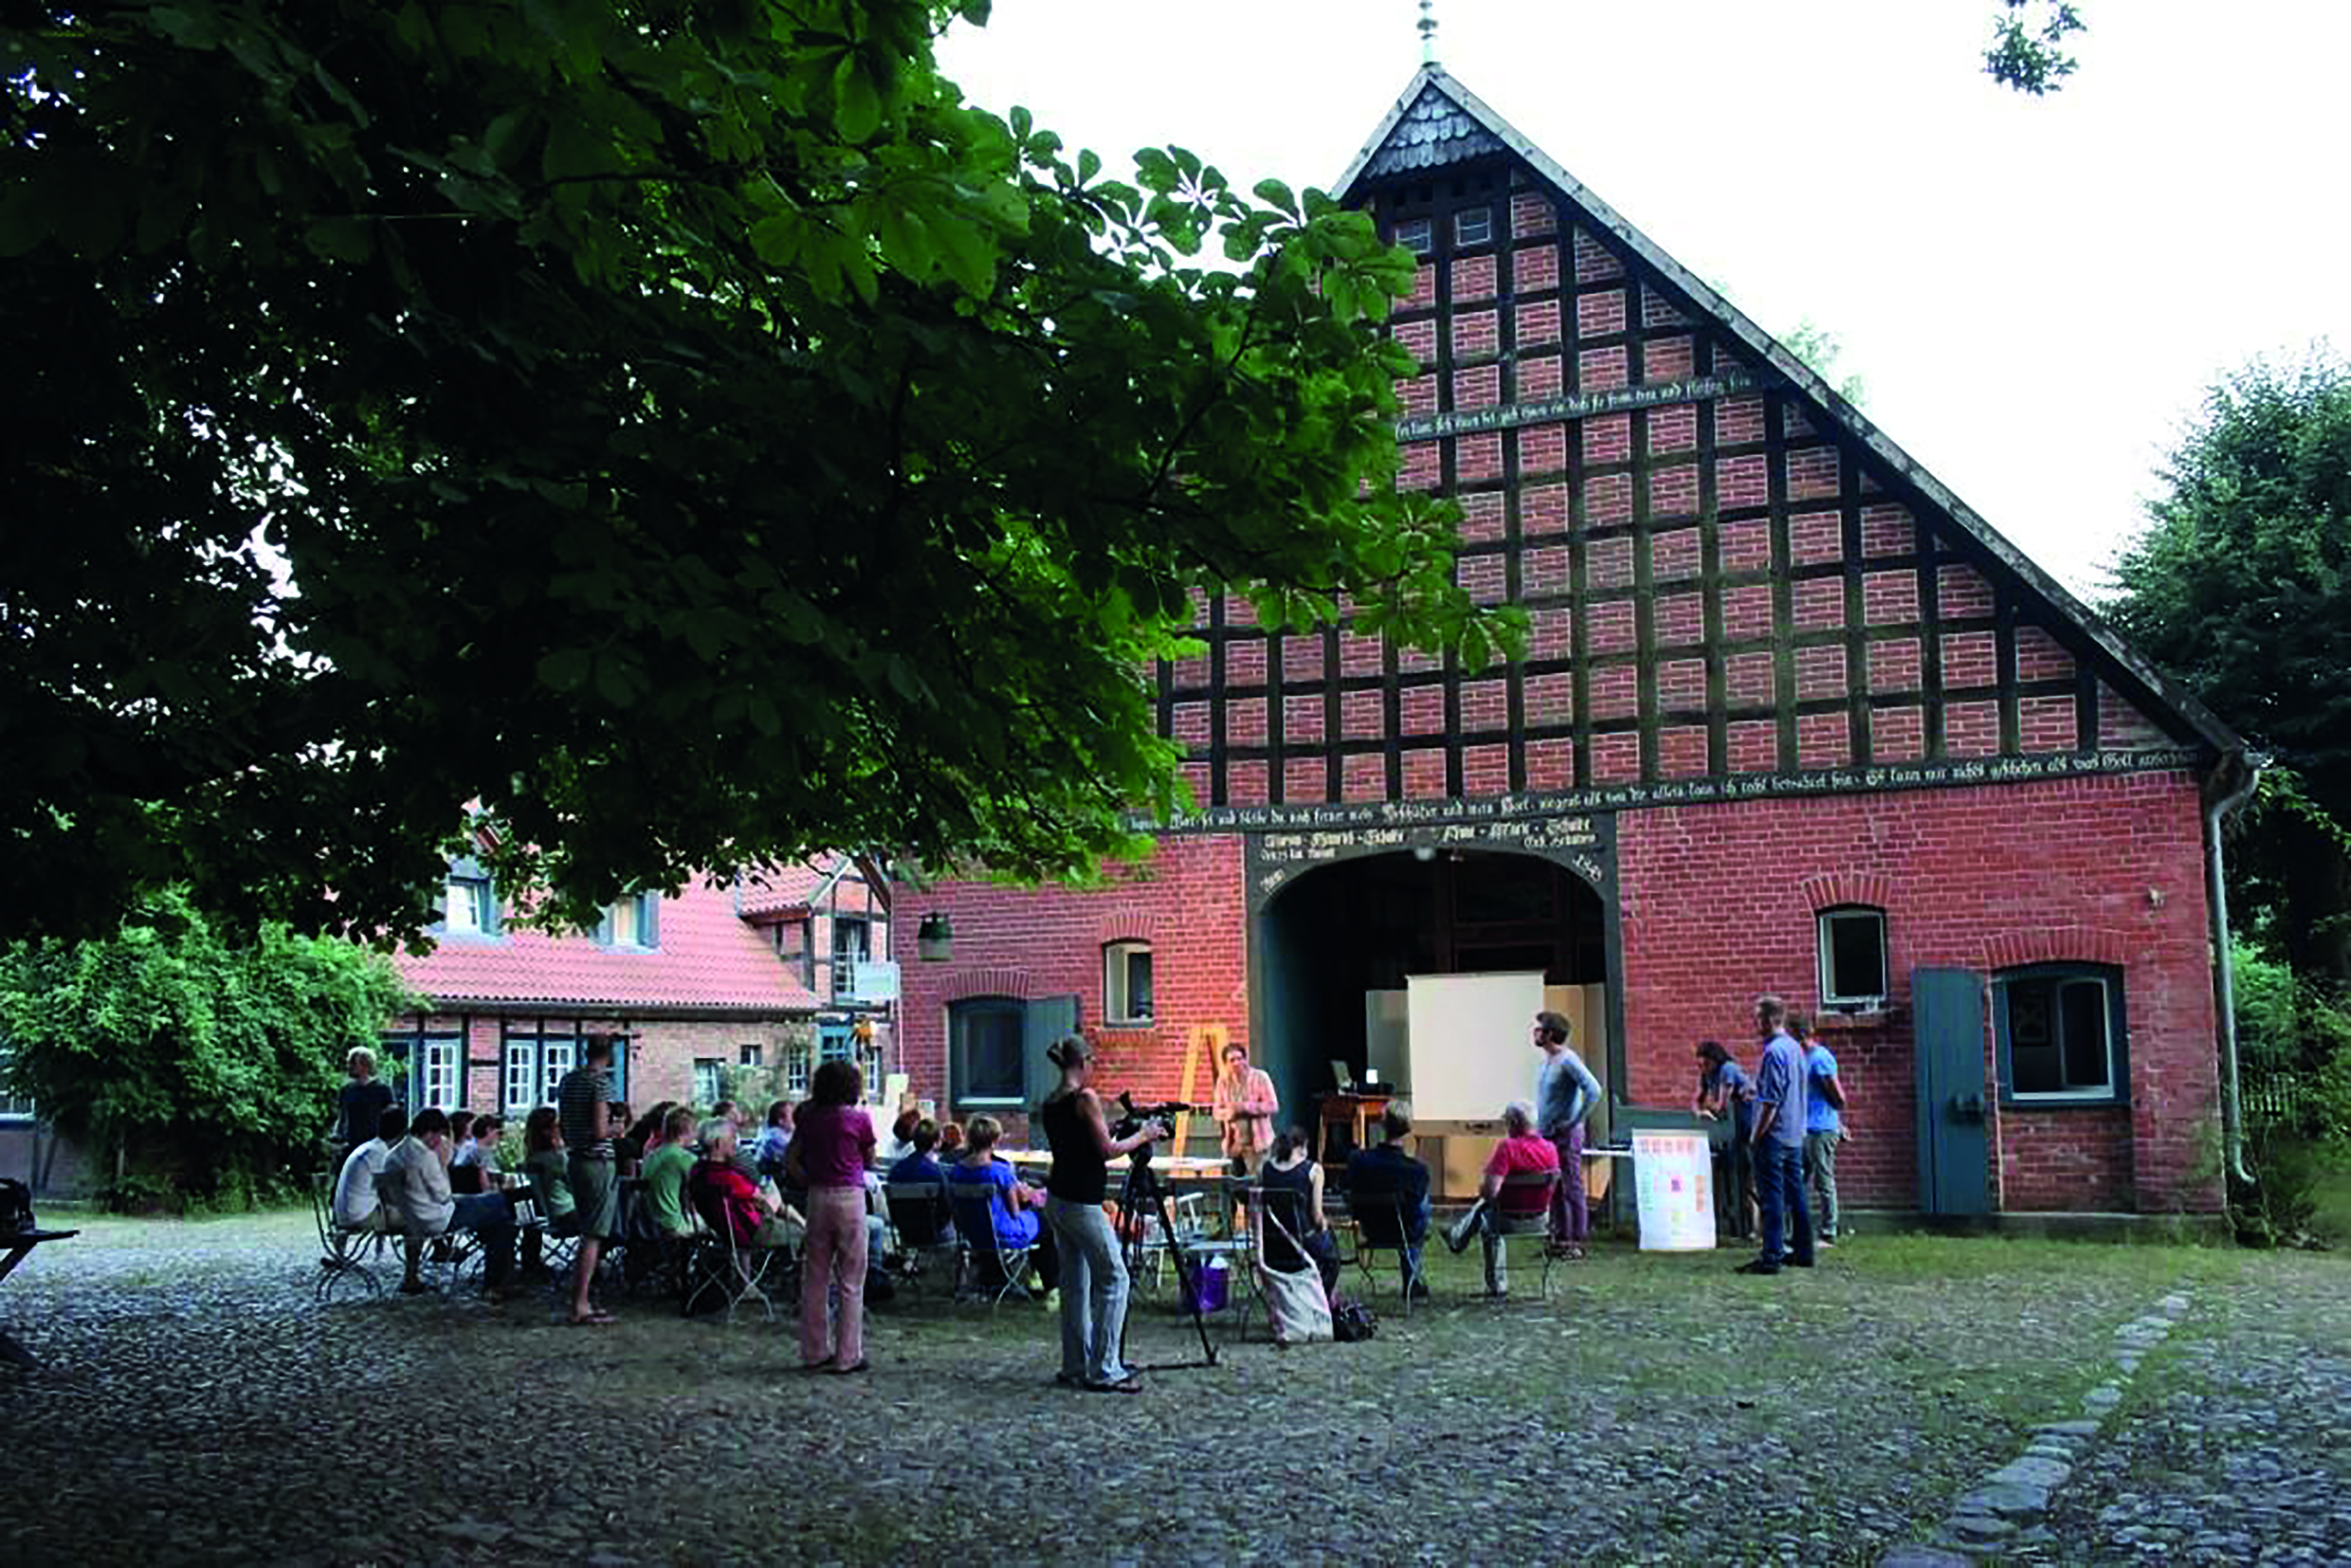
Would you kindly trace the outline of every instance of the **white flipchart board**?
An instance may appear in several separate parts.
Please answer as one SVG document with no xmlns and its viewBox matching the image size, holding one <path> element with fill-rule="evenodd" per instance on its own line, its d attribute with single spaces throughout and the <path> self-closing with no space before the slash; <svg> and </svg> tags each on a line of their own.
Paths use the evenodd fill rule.
<svg viewBox="0 0 2351 1568">
<path fill-rule="evenodd" d="M 1415 1121 L 1493 1121 L 1509 1102 L 1530 1098 L 1537 1064 L 1530 1034 L 1534 1015 L 1544 1008 L 1544 975 L 1537 972 L 1407 976 L 1409 1078 Z"/>
<path fill-rule="evenodd" d="M 1645 1131 L 1632 1134 L 1639 1241 L 1641 1250 L 1709 1250 L 1717 1247 L 1709 1144 L 1704 1133 Z"/>
</svg>

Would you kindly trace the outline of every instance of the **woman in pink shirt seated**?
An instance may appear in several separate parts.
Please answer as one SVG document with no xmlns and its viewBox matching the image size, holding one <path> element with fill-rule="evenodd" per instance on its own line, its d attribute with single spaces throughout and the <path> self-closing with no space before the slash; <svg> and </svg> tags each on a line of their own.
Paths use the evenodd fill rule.
<svg viewBox="0 0 2351 1568">
<path fill-rule="evenodd" d="M 863 1348 L 863 1302 L 868 1252 L 865 1173 L 876 1146 L 875 1133 L 862 1102 L 862 1075 L 852 1063 L 837 1060 L 819 1064 L 811 1079 L 810 1099 L 795 1118 L 795 1133 L 786 1158 L 787 1181 L 807 1192 L 807 1232 L 803 1257 L 800 1334 L 802 1370 L 854 1374 L 869 1369 Z M 828 1299 L 838 1291 L 838 1322 L 829 1322 Z"/>
</svg>

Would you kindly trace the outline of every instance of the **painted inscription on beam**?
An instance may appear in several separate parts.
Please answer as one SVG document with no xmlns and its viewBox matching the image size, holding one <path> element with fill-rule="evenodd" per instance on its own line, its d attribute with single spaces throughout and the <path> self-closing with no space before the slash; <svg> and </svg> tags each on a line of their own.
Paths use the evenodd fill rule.
<svg viewBox="0 0 2351 1568">
<path fill-rule="evenodd" d="M 1489 408 L 1406 417 L 1395 424 L 1396 439 L 1410 441 L 1495 430 L 1720 396 L 1761 386 L 1759 379 L 1739 370 L 1647 385 L 1563 394 L 1559 396 Z"/>
<path fill-rule="evenodd" d="M 2120 773 L 2196 768 L 2204 764 L 2202 754 L 2188 748 L 2143 749 L 1918 762 L 1795 773 L 1613 785 L 1566 792 L 1526 793 L 1479 799 L 1209 807 L 1157 827 L 1141 814 L 1129 820 L 1139 830 L 1179 832 L 1414 827 L 1449 823 L 1493 823 L 1514 818 L 1838 793 L 2034 781 Z"/>
<path fill-rule="evenodd" d="M 1521 849 L 1544 855 L 1565 866 L 1605 897 L 1613 898 L 1614 857 L 1613 819 L 1603 812 L 1570 815 L 1507 816 L 1490 820 L 1414 826 L 1366 826 L 1256 834 L 1249 841 L 1252 884 L 1259 896 L 1268 896 L 1303 870 L 1361 854 L 1456 850 L 1485 851 Z"/>
</svg>

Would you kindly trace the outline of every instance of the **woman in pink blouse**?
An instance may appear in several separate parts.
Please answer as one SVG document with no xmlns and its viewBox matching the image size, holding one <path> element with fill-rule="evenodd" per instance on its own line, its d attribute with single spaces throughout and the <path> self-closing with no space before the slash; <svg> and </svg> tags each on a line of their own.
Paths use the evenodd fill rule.
<svg viewBox="0 0 2351 1568">
<path fill-rule="evenodd" d="M 807 1191 L 807 1231 L 803 1257 L 800 1334 L 802 1370 L 852 1374 L 868 1370 L 863 1347 L 863 1298 L 868 1255 L 865 1173 L 877 1142 L 870 1120 L 862 1103 L 862 1075 L 851 1062 L 836 1060 L 820 1064 L 811 1078 L 810 1101 L 800 1110 L 786 1158 L 787 1181 Z M 828 1301 L 837 1292 L 838 1321 L 829 1324 Z"/>
<path fill-rule="evenodd" d="M 1269 1074 L 1249 1066 L 1247 1048 L 1240 1044 L 1230 1044 L 1223 1050 L 1223 1069 L 1214 1086 L 1212 1113 L 1222 1131 L 1224 1154 L 1241 1163 L 1254 1177 L 1273 1141 L 1273 1121 L 1279 1111 L 1278 1098 Z"/>
</svg>

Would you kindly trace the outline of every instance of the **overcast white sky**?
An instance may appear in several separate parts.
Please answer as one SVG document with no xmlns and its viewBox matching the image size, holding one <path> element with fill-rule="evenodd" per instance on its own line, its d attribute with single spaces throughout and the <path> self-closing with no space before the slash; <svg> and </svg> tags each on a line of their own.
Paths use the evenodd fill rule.
<svg viewBox="0 0 2351 1568">
<path fill-rule="evenodd" d="M 2004 533 L 2077 592 L 2095 595 L 2103 564 L 2138 526 L 2156 465 L 2215 376 L 2258 355 L 2291 356 L 2321 337 L 2351 351 L 2351 209 L 2341 166 L 2351 5 L 2287 0 L 2082 0 L 2081 69 L 2061 94 L 2036 101 L 1995 86 L 1977 68 L 1996 0 L 1439 0 L 1439 55 L 1449 71 L 1683 264 L 1724 287 L 1765 329 L 1781 334 L 1808 317 L 1842 339 L 1839 372 L 1864 375 L 1870 417 Z M 1016 103 L 1123 174 L 1134 148 L 1175 141 L 1199 153 L 1244 187 L 1270 173 L 1296 186 L 1333 184 L 1419 66 L 1415 0 L 997 0 L 990 27 L 951 35 L 941 60 L 971 100 L 1000 112 Z"/>
</svg>

